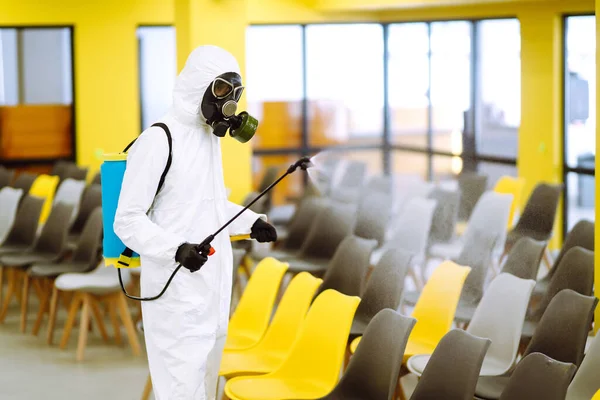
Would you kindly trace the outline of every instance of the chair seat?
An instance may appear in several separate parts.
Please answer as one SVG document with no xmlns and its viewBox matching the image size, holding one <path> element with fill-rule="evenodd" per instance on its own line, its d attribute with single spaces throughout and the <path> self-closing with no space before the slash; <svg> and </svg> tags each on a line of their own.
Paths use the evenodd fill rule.
<svg viewBox="0 0 600 400">
<path fill-rule="evenodd" d="M 229 378 L 242 375 L 245 376 L 252 375 L 267 374 L 277 369 L 288 353 L 282 352 L 258 352 L 251 350 L 246 351 L 224 351 L 221 362 L 219 375 Z"/>
<path fill-rule="evenodd" d="M 119 282 L 116 268 L 110 267 L 105 267 L 103 262 L 98 268 L 91 272 L 87 273 L 67 273 L 59 276 L 54 283 L 57 289 L 64 291 L 81 291 L 98 295 L 103 295 L 113 293 L 121 290 Z M 129 269 L 122 269 L 123 282 L 126 287 L 131 281 Z"/>
<path fill-rule="evenodd" d="M 511 246 L 515 244 L 518 240 L 524 237 L 529 237 L 535 240 L 540 241 L 546 241 L 550 238 L 550 234 L 542 233 L 537 231 L 529 230 L 521 230 L 517 231 L 513 230 L 507 234 L 506 243 L 507 246 Z"/>
<path fill-rule="evenodd" d="M 0 256 L 8 254 L 17 253 L 21 253 L 29 251 L 32 247 L 28 245 L 14 244 L 8 244 L 0 246 Z"/>
<path fill-rule="evenodd" d="M 409 358 L 415 355 L 428 355 L 432 354 L 436 346 L 431 344 L 409 339 L 405 350 L 403 362 L 407 362 Z"/>
<path fill-rule="evenodd" d="M 288 272 L 297 273 L 305 271 L 311 273 L 321 273 L 326 271 L 329 263 L 329 259 L 324 259 L 308 258 L 304 259 L 296 258 L 291 258 L 293 259 L 282 260 L 290 264 L 289 265 Z"/>
<path fill-rule="evenodd" d="M 495 400 L 499 399 L 503 391 L 509 383 L 510 376 L 481 376 L 478 380 L 476 388 L 476 397 L 481 399 L 488 400 Z"/>
<path fill-rule="evenodd" d="M 267 376 L 258 376 L 254 377 L 241 377 L 230 380 L 225 387 L 226 394 L 233 400 L 239 399 L 250 400 L 309 399 L 317 399 L 327 395 L 334 387 L 335 383 L 330 386 L 320 382 L 297 379 L 291 379 L 285 380 L 274 378 Z"/>
<path fill-rule="evenodd" d="M 28 272 L 30 276 L 35 277 L 55 277 L 62 274 L 67 273 L 87 272 L 88 266 L 84 263 L 76 263 L 70 262 L 68 263 L 60 263 L 56 264 L 48 263 L 42 263 L 36 264 L 31 267 Z"/>
<path fill-rule="evenodd" d="M 21 268 L 32 264 L 46 262 L 52 262 L 57 260 L 59 256 L 55 254 L 43 253 L 21 253 L 19 254 L 8 254 L 0 257 L 0 261 L 4 266 Z"/>
<path fill-rule="evenodd" d="M 480 372 L 480 377 L 489 376 L 493 377 L 505 374 L 508 368 L 505 363 L 492 357 L 485 357 Z M 431 357 L 430 355 L 414 355 L 407 362 L 407 367 L 410 372 L 420 377 Z"/>
</svg>

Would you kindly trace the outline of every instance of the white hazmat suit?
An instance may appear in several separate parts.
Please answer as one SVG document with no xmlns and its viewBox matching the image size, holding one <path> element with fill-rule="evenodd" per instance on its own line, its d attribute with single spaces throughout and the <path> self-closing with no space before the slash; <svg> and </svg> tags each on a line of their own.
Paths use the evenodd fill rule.
<svg viewBox="0 0 600 400">
<path fill-rule="evenodd" d="M 178 247 L 185 242 L 198 243 L 225 223 L 242 208 L 227 200 L 223 177 L 220 142 L 200 115 L 200 105 L 205 91 L 216 77 L 227 72 L 240 73 L 239 65 L 233 56 L 224 50 L 214 46 L 201 46 L 192 52 L 175 83 L 173 105 L 162 120 L 170 129 L 172 136 L 172 163 L 160 193 L 155 197 L 156 189 L 168 159 L 168 144 L 166 135 L 161 128 L 152 127 L 143 132 L 129 151 L 124 178 L 114 225 L 115 232 L 125 245 L 141 255 L 141 293 L 143 297 L 157 295 L 176 267 L 175 256 Z M 220 362 L 227 331 L 232 281 L 232 253 L 229 235 L 248 234 L 254 222 L 263 216 L 247 211 L 223 232 L 216 236 L 212 244 L 216 251 L 199 271 L 193 273 L 182 267 L 164 295 L 155 301 L 142 302 L 143 319 L 149 364 L 155 397 L 159 400 L 211 400 L 215 398 Z"/>
</svg>

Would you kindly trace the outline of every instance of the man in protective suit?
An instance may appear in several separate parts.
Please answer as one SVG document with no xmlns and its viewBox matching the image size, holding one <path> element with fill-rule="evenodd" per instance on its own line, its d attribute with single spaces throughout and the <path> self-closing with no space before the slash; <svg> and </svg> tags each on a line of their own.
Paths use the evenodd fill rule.
<svg viewBox="0 0 600 400">
<path fill-rule="evenodd" d="M 233 115 L 242 90 L 239 64 L 229 52 L 214 46 L 201 46 L 191 53 L 175 84 L 172 107 L 161 120 L 169 128 L 172 138 L 172 162 L 160 191 L 155 193 L 169 156 L 167 136 L 160 127 L 151 127 L 142 133 L 128 153 L 127 164 L 114 225 L 115 232 L 125 245 L 142 256 L 141 296 L 155 295 L 161 290 L 178 264 L 183 266 L 164 295 L 157 300 L 144 302 L 142 309 L 149 364 L 155 397 L 159 400 L 210 400 L 215 399 L 221 356 L 227 332 L 232 281 L 232 252 L 228 235 L 248 234 L 262 242 L 277 240 L 275 229 L 265 221 L 267 217 L 247 211 L 212 241 L 216 253 L 209 257 L 199 252 L 197 244 L 224 224 L 242 208 L 228 201 L 224 184 L 219 138 L 225 134 L 229 116 Z M 240 165 L 241 170 L 249 165 Z"/>
</svg>

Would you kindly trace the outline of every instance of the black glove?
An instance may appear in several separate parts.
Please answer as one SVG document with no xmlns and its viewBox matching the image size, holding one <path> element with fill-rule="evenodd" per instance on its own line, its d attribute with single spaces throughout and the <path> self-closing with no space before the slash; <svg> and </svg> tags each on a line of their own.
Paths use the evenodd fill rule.
<svg viewBox="0 0 600 400">
<path fill-rule="evenodd" d="M 277 234 L 276 230 L 273 226 L 261 219 L 258 219 L 251 228 L 251 232 L 250 237 L 256 240 L 261 243 L 268 242 L 273 242 L 277 240 Z"/>
<path fill-rule="evenodd" d="M 195 272 L 199 270 L 206 262 L 209 258 L 207 256 L 200 253 L 197 244 L 183 243 L 178 249 L 175 256 L 175 260 L 180 264 L 191 272 Z"/>
</svg>

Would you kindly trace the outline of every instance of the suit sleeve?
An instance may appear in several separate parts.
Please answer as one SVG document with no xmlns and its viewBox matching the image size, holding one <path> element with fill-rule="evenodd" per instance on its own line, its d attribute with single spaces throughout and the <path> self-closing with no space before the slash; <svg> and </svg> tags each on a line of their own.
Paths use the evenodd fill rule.
<svg viewBox="0 0 600 400">
<path fill-rule="evenodd" d="M 235 235 L 250 234 L 252 225 L 260 218 L 267 221 L 267 216 L 263 214 L 258 214 L 248 209 L 235 221 L 230 225 L 229 230 L 230 235 Z M 227 204 L 226 210 L 227 218 L 230 219 L 243 209 L 243 207 L 239 205 L 229 201 Z"/>
<path fill-rule="evenodd" d="M 185 242 L 184 238 L 170 232 L 151 221 L 147 214 L 153 202 L 160 179 L 167 162 L 169 151 L 167 137 L 162 129 L 154 127 L 144 132 L 136 141 L 128 153 L 127 164 L 114 223 L 114 231 L 124 244 L 140 255 L 164 262 L 173 261 L 178 247 Z"/>
</svg>

